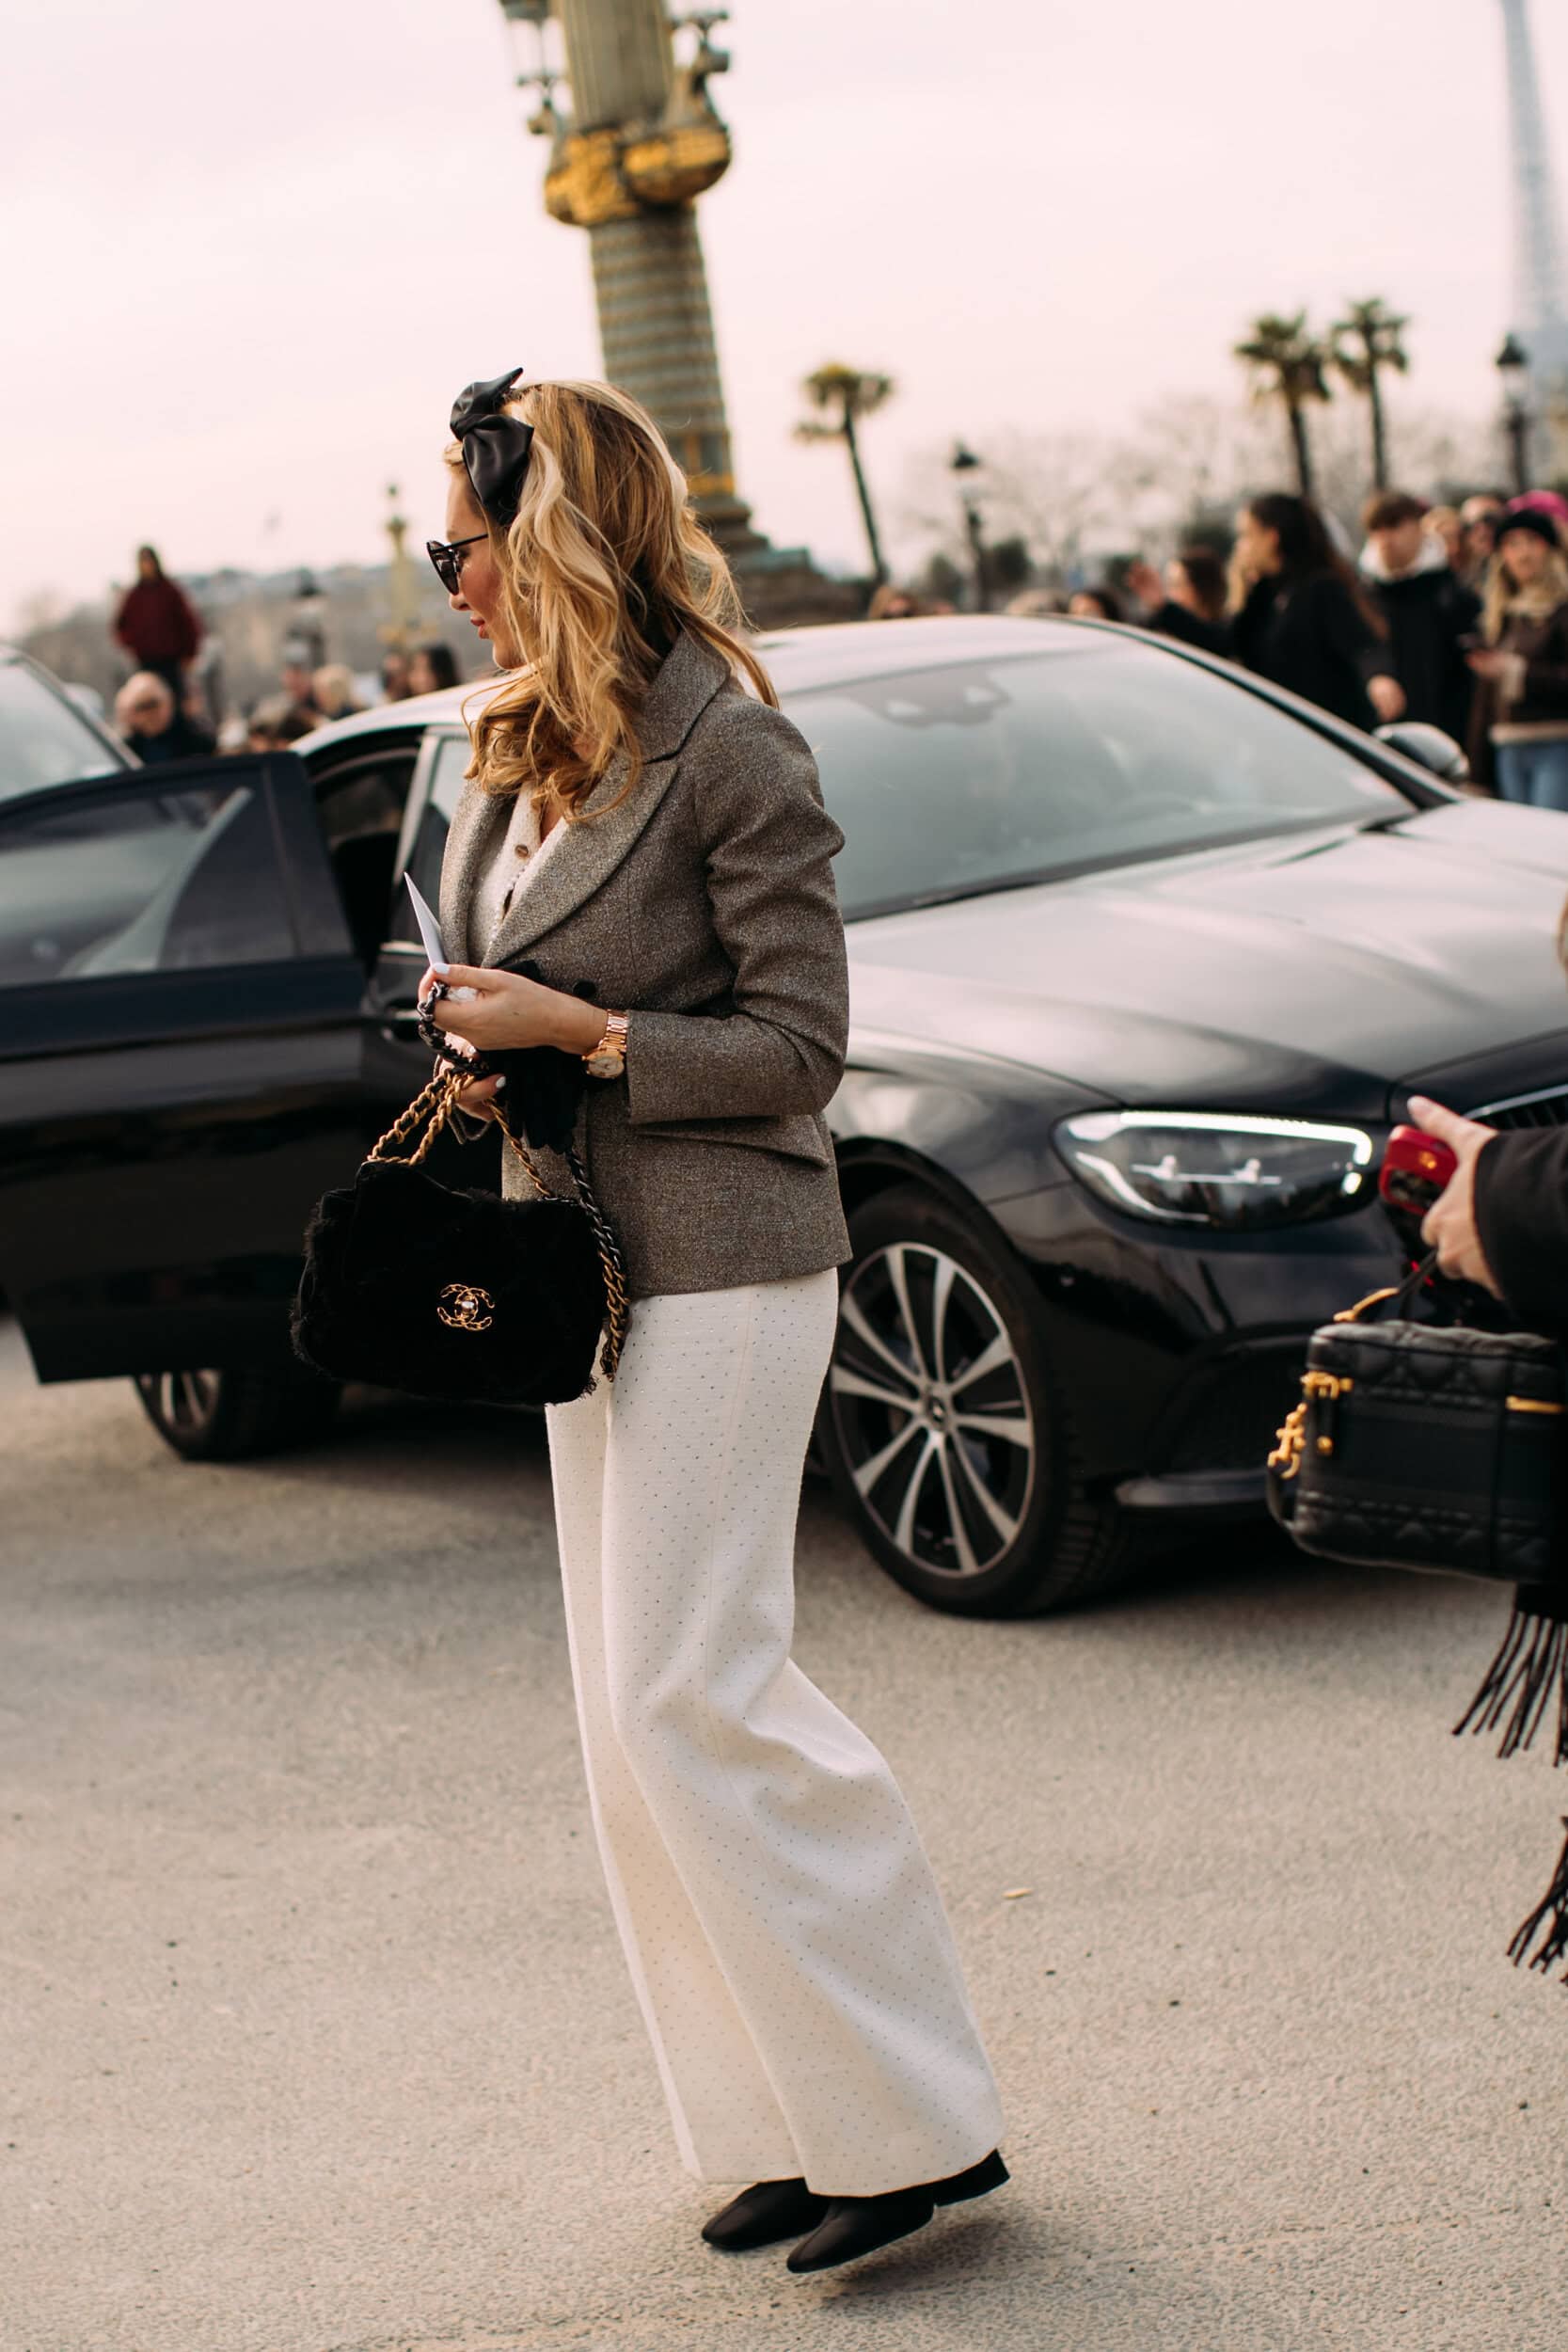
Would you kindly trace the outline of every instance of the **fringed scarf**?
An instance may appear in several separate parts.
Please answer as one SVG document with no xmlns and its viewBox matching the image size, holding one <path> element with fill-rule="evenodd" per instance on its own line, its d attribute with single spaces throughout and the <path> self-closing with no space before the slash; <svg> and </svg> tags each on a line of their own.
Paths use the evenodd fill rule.
<svg viewBox="0 0 1568 2352">
<path fill-rule="evenodd" d="M 1530 1748 L 1556 1698 L 1553 1765 L 1568 1762 L 1568 1589 L 1544 1586 L 1519 1586 L 1505 1634 L 1472 1701 L 1455 1729 L 1455 1737 L 1501 1730 L 1497 1755 L 1504 1759 Z M 1514 1934 L 1507 1949 L 1514 1964 L 1546 1972 L 1568 1958 L 1568 1844 L 1565 1840 L 1545 1895 Z"/>
</svg>

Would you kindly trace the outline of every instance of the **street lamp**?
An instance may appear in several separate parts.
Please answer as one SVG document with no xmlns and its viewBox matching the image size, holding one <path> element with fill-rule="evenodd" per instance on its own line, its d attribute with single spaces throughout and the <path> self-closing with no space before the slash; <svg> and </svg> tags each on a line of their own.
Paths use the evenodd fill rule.
<svg viewBox="0 0 1568 2352">
<path fill-rule="evenodd" d="M 1528 404 L 1529 356 L 1511 331 L 1497 358 L 1496 364 L 1503 390 L 1505 429 L 1509 441 L 1515 493 L 1522 495 L 1529 489 L 1528 440 L 1533 421 Z"/>
<path fill-rule="evenodd" d="M 528 119 L 531 132 L 558 139 L 563 127 L 554 104 L 553 91 L 560 78 L 547 62 L 546 33 L 553 0 L 499 0 L 516 66 L 515 84 L 520 89 L 538 87 L 541 99 L 537 112 Z"/>
<path fill-rule="evenodd" d="M 408 521 L 399 509 L 399 485 L 391 483 L 387 487 L 388 511 L 384 526 L 391 549 L 388 576 L 390 618 L 379 632 L 383 643 L 392 649 L 404 653 L 408 649 L 417 605 L 411 564 L 406 547 Z"/>
<path fill-rule="evenodd" d="M 958 477 L 964 525 L 973 561 L 976 612 L 983 612 L 990 611 L 990 584 L 982 518 L 976 493 L 977 485 L 962 481 L 962 477 L 983 469 L 984 461 L 960 441 L 956 441 L 949 469 Z"/>
</svg>

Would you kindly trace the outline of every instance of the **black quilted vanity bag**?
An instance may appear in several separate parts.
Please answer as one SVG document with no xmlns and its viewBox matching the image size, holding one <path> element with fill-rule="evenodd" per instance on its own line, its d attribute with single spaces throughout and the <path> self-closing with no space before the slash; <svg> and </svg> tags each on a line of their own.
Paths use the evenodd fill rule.
<svg viewBox="0 0 1568 2352">
<path fill-rule="evenodd" d="M 538 1406 L 569 1401 L 591 1389 L 602 1333 L 605 1375 L 613 1377 L 627 1317 L 619 1253 L 574 1152 L 571 1157 L 580 1197 L 574 1200 L 551 1194 L 508 1129 L 505 1140 L 528 1168 L 537 1197 L 522 1201 L 441 1184 L 418 1164 L 451 1116 L 461 1078 L 444 1074 L 435 1079 L 359 1167 L 352 1184 L 322 1198 L 306 1236 L 306 1262 L 292 1325 L 295 1349 L 306 1361 L 341 1381 L 360 1381 L 440 1400 Z"/>
<path fill-rule="evenodd" d="M 1563 1360 L 1558 1345 L 1542 1337 L 1379 1318 L 1379 1309 L 1400 1308 L 1433 1269 L 1428 1260 L 1400 1290 L 1381 1292 L 1316 1331 L 1309 1342 L 1301 1402 L 1288 1418 L 1269 1460 L 1269 1507 L 1301 1549 L 1348 1563 L 1451 1573 L 1528 1585 L 1542 1581 L 1552 1569 L 1561 1512 L 1565 1437 Z"/>
</svg>

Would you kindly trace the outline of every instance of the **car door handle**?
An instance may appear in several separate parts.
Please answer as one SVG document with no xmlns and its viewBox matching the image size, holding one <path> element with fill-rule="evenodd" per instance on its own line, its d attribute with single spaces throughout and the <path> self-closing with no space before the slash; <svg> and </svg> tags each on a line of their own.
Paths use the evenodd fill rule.
<svg viewBox="0 0 1568 2352">
<path fill-rule="evenodd" d="M 417 1008 L 396 1008 L 385 1009 L 379 1017 L 381 1025 L 384 1029 L 401 1034 L 417 1034 L 421 1017 Z"/>
</svg>

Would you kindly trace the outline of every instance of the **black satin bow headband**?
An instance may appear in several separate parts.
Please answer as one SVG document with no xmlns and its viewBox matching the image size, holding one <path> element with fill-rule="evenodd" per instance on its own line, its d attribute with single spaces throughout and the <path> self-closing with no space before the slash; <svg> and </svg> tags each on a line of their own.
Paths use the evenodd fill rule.
<svg viewBox="0 0 1568 2352">
<path fill-rule="evenodd" d="M 498 378 L 471 383 L 459 395 L 451 412 L 450 428 L 461 446 L 465 467 L 477 501 L 487 516 L 505 529 L 515 517 L 533 437 L 533 427 L 503 412 L 522 368 L 517 368 Z"/>
</svg>

